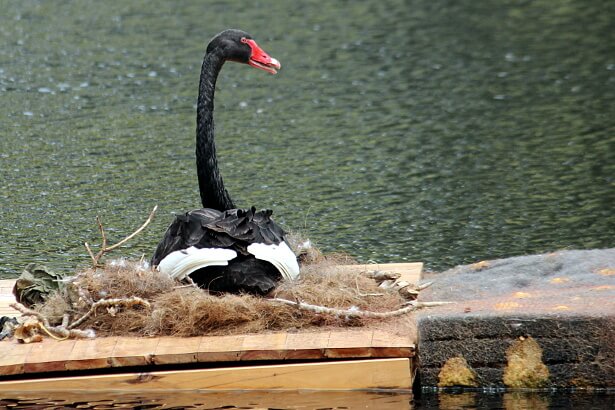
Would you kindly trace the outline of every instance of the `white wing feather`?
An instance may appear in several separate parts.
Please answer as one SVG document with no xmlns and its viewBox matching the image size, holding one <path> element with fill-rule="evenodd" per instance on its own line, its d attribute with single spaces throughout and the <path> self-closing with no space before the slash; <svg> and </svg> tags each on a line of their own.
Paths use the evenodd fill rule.
<svg viewBox="0 0 615 410">
<path fill-rule="evenodd" d="M 285 280 L 292 280 L 298 277 L 299 273 L 299 266 L 295 255 L 285 242 L 282 242 L 278 245 L 268 245 L 260 243 L 253 243 L 247 247 L 248 252 L 253 255 L 258 259 L 264 260 L 271 263 L 278 269 Z"/>
<path fill-rule="evenodd" d="M 191 247 L 189 248 L 172 252 L 159 262 L 158 267 L 159 271 L 166 274 L 174 279 L 181 280 L 195 271 L 208 266 L 221 266 L 228 265 L 228 261 L 233 259 L 238 255 L 235 251 L 230 249 L 214 248 L 199 248 Z"/>
</svg>

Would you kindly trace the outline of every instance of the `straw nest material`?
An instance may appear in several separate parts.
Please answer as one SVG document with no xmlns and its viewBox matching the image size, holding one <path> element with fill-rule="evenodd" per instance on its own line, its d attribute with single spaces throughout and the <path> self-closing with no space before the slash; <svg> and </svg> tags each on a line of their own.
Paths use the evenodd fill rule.
<svg viewBox="0 0 615 410">
<path fill-rule="evenodd" d="M 329 327 L 362 326 L 378 322 L 378 327 L 404 333 L 413 325 L 406 314 L 419 308 L 442 305 L 448 302 L 418 302 L 416 299 L 420 291 L 432 283 L 417 285 L 404 281 L 399 273 L 374 271 L 354 272 L 339 268 L 352 262 L 345 254 L 324 256 L 306 240 L 295 234 L 287 237 L 302 265 L 300 279 L 290 282 L 283 282 L 265 298 L 248 295 L 214 295 L 191 284 L 177 282 L 153 269 L 145 262 L 131 262 L 121 259 L 102 264 L 101 260 L 104 256 L 136 236 L 150 223 L 157 209 L 156 205 L 144 223 L 131 234 L 113 245 L 109 245 L 101 219 L 97 217 L 102 242 L 96 254 L 88 243 L 84 244 L 92 260 L 92 268 L 60 281 L 62 285 L 54 294 L 45 293 L 42 303 L 21 301 L 10 305 L 22 314 L 21 321 L 12 327 L 12 333 L 22 342 L 27 343 L 40 340 L 43 334 L 58 339 L 119 335 L 172 336 L 223 335 Z M 392 317 L 399 318 L 394 322 L 385 321 Z"/>
<path fill-rule="evenodd" d="M 406 301 L 396 289 L 382 289 L 375 280 L 365 275 L 340 270 L 337 266 L 341 263 L 347 263 L 348 259 L 342 256 L 325 257 L 314 253 L 306 256 L 299 281 L 285 282 L 264 298 L 250 295 L 213 295 L 202 289 L 175 281 L 141 263 L 114 260 L 99 268 L 91 268 L 72 277 L 63 291 L 51 295 L 44 304 L 36 307 L 36 311 L 46 318 L 51 326 L 57 325 L 70 316 L 71 327 L 94 329 L 97 335 L 140 335 L 144 336 L 165 335 L 181 336 L 222 335 L 320 327 L 362 326 L 377 321 L 382 321 L 382 317 L 349 315 L 342 312 L 390 312 L 400 308 Z M 317 306 L 315 310 L 301 309 L 291 303 Z M 77 318 L 83 319 L 74 327 Z M 277 303 L 280 299 L 290 303 Z"/>
</svg>

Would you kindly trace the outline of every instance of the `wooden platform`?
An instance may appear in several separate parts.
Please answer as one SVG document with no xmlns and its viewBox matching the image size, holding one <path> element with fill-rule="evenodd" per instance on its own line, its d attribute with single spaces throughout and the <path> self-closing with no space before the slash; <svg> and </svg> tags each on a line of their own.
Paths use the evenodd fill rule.
<svg viewBox="0 0 615 410">
<path fill-rule="evenodd" d="M 13 280 L 0 280 L 0 316 L 15 316 L 19 313 L 13 309 L 8 306 L 15 301 L 14 297 L 12 294 L 12 289 L 14 285 L 15 281 Z"/>
<path fill-rule="evenodd" d="M 172 389 L 318 389 L 335 390 L 358 389 L 410 389 L 412 382 L 412 359 L 415 353 L 414 334 L 402 335 L 375 329 L 341 329 L 334 330 L 291 333 L 287 332 L 230 336 L 207 336 L 186 338 L 166 337 L 145 338 L 125 337 L 111 337 L 88 340 L 69 340 L 59 341 L 47 338 L 41 343 L 21 344 L 13 340 L 0 342 L 0 391 L 37 391 L 67 389 L 99 391 L 113 389 L 125 390 Z M 387 270 L 402 273 L 403 280 L 416 283 L 420 279 L 422 263 L 409 264 L 349 265 L 340 268 L 351 270 Z M 17 316 L 17 312 L 7 306 L 13 299 L 10 293 L 14 281 L 0 281 L 0 315 Z M 61 372 L 60 379 L 44 378 L 48 372 Z M 83 371 L 95 371 L 106 374 L 94 376 L 80 376 Z M 173 370 L 157 371 L 159 365 L 178 368 Z M 123 371 L 127 368 L 139 368 L 139 373 Z M 187 370 L 181 366 L 201 367 Z"/>
<path fill-rule="evenodd" d="M 59 341 L 48 338 L 38 343 L 22 344 L 13 340 L 0 342 L 0 376 L 59 371 L 86 370 L 117 367 L 222 362 L 269 361 L 289 360 L 314 361 L 334 359 L 414 357 L 414 346 L 411 341 L 411 335 L 402 336 L 371 330 L 340 330 L 322 332 L 278 333 L 230 336 L 208 336 L 187 338 L 167 337 L 144 338 L 136 337 L 112 337 L 87 340 L 67 340 Z"/>
</svg>

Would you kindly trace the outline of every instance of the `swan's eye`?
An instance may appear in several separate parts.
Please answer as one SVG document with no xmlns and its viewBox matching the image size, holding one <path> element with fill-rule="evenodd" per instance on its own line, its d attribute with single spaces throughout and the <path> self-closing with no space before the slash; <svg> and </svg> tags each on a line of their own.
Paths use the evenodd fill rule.
<svg viewBox="0 0 615 410">
<path fill-rule="evenodd" d="M 244 37 L 242 37 L 241 40 L 242 43 L 247 43 L 248 41 L 248 39 Z"/>
</svg>

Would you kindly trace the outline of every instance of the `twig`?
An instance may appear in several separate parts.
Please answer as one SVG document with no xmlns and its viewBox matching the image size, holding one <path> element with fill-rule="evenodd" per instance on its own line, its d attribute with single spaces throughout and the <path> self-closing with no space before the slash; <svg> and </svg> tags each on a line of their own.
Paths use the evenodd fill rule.
<svg viewBox="0 0 615 410">
<path fill-rule="evenodd" d="M 413 305 L 417 307 L 417 309 L 422 308 L 434 307 L 447 305 L 456 303 L 457 302 L 445 301 L 421 302 L 415 301 L 417 300 L 413 300 L 403 303 L 402 306 L 404 306 Z"/>
<path fill-rule="evenodd" d="M 185 285 L 182 285 L 174 286 L 174 289 L 178 289 L 191 287 L 194 288 L 199 289 L 199 287 L 190 276 L 186 276 L 183 280 L 187 281 L 189 283 Z"/>
<path fill-rule="evenodd" d="M 362 293 L 359 288 L 358 279 L 357 275 L 356 277 L 355 275 L 355 282 L 357 294 L 360 297 L 379 296 L 384 296 L 384 294 L 382 293 Z"/>
<path fill-rule="evenodd" d="M 190 276 L 186 276 L 185 279 L 188 281 L 189 285 L 187 285 L 198 289 L 199 287 Z"/>
<path fill-rule="evenodd" d="M 400 278 L 401 274 L 397 272 L 382 271 L 374 270 L 370 270 L 365 272 L 365 275 L 370 278 L 376 280 L 377 282 L 381 282 L 387 280 L 395 280 Z"/>
<path fill-rule="evenodd" d="M 50 326 L 48 319 L 40 313 L 30 309 L 19 303 L 12 303 L 10 306 L 21 313 L 24 316 L 34 316 L 38 322 L 33 325 L 44 331 L 49 336 L 57 340 L 64 340 L 72 337 L 75 338 L 91 338 L 96 335 L 92 329 L 81 330 L 77 329 L 68 330 L 65 324 L 68 320 L 68 314 L 64 314 L 62 325 L 58 326 Z"/>
<path fill-rule="evenodd" d="M 98 263 L 98 261 L 96 257 L 93 253 L 88 243 L 86 242 L 85 241 L 84 245 L 87 251 L 93 262 L 94 267 L 96 267 Z"/>
<path fill-rule="evenodd" d="M 49 328 L 51 327 L 49 323 L 47 318 L 38 312 L 30 309 L 20 303 L 16 302 L 15 303 L 11 303 L 9 306 L 14 309 L 20 312 L 24 316 L 33 316 L 37 318 L 45 327 Z"/>
<path fill-rule="evenodd" d="M 314 305 L 303 302 L 296 302 L 285 299 L 277 298 L 272 299 L 265 299 L 271 301 L 297 307 L 302 310 L 310 311 L 318 313 L 326 313 L 342 317 L 384 318 L 388 318 L 401 315 L 406 314 L 424 307 L 437 306 L 450 303 L 451 302 L 420 302 L 414 301 L 408 302 L 406 307 L 393 311 L 381 312 L 363 311 L 355 307 L 347 309 L 343 309 L 331 308 L 323 306 Z"/>
<path fill-rule="evenodd" d="M 68 326 L 69 330 L 74 328 L 80 325 L 88 319 L 99 307 L 104 306 L 111 306 L 120 305 L 132 307 L 138 305 L 144 306 L 148 308 L 150 307 L 150 303 L 146 300 L 139 297 L 134 296 L 129 298 L 102 299 L 94 303 L 86 313 L 81 317 Z"/>
<path fill-rule="evenodd" d="M 406 300 L 414 300 L 418 297 L 419 293 L 419 292 L 414 289 L 410 286 L 408 286 L 398 290 L 399 294 Z"/>
<path fill-rule="evenodd" d="M 152 210 L 146 221 L 145 221 L 143 225 L 130 235 L 125 238 L 119 242 L 107 248 L 107 252 L 117 248 L 136 236 L 137 235 L 146 228 L 148 224 L 152 221 L 155 214 L 157 210 L 158 206 L 156 204 Z"/>
<path fill-rule="evenodd" d="M 421 291 L 433 285 L 434 282 L 432 280 L 431 282 L 427 282 L 423 284 L 417 286 L 416 289 L 416 290 Z"/>
<path fill-rule="evenodd" d="M 86 329 L 82 330 L 78 329 L 71 329 L 69 332 L 69 337 L 78 338 L 95 338 L 96 334 L 94 330 L 92 329 Z"/>
<path fill-rule="evenodd" d="M 102 238 L 102 244 L 101 248 L 104 249 L 108 248 L 107 247 L 107 240 L 106 235 L 100 218 L 97 214 L 96 219 L 96 221 L 100 231 Z"/>
<path fill-rule="evenodd" d="M 83 330 L 77 329 L 72 329 L 68 330 L 63 326 L 58 326 L 47 329 L 41 324 L 38 326 L 43 329 L 48 335 L 57 340 L 65 340 L 71 338 L 95 338 L 95 333 L 93 329 L 87 329 Z M 53 334 L 55 331 L 59 336 Z"/>
<path fill-rule="evenodd" d="M 384 289 L 388 289 L 394 287 L 396 280 L 394 279 L 389 279 L 381 282 L 379 282 L 381 283 L 377 286 Z"/>
<path fill-rule="evenodd" d="M 84 302 L 86 304 L 90 304 L 90 305 L 94 303 L 94 301 L 90 295 L 86 290 L 81 287 L 79 282 L 75 281 L 76 282 L 73 282 L 76 286 L 78 292 L 79 298 L 79 300 Z"/>
<path fill-rule="evenodd" d="M 68 332 L 67 330 L 62 328 L 62 330 L 66 331 L 66 335 L 57 336 L 53 333 L 52 332 L 51 328 L 47 328 L 44 324 L 39 322 L 38 327 L 43 330 L 46 334 L 56 340 L 64 340 L 68 339 Z"/>
<path fill-rule="evenodd" d="M 95 217 L 102 237 L 102 243 L 100 251 L 95 255 L 92 251 L 89 244 L 86 242 L 84 245 L 87 251 L 93 262 L 93 267 L 95 268 L 100 266 L 99 263 L 100 258 L 105 254 L 121 246 L 133 238 L 146 228 L 145 227 L 152 221 L 158 207 L 157 204 L 150 213 L 146 221 L 135 231 L 114 245 L 108 246 L 106 234 L 103 225 L 99 216 Z"/>
</svg>

